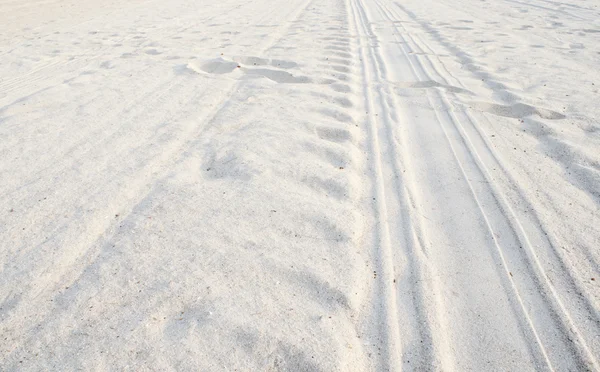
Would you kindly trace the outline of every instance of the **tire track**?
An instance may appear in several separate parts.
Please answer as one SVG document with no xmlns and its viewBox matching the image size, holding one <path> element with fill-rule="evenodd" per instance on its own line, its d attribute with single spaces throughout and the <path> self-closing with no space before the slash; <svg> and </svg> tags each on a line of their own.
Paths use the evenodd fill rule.
<svg viewBox="0 0 600 372">
<path fill-rule="evenodd" d="M 429 104 L 435 111 L 435 121 L 440 126 L 472 194 L 474 200 L 486 224 L 498 253 L 498 258 L 504 267 L 503 272 L 506 289 L 514 294 L 514 299 L 518 304 L 526 325 L 531 329 L 531 340 L 538 345 L 539 359 L 545 362 L 551 370 L 555 365 L 577 365 L 581 368 L 588 364 L 596 368 L 596 363 L 588 346 L 569 315 L 552 285 L 548 282 L 547 275 L 535 254 L 532 243 L 525 232 L 525 229 L 510 206 L 498 193 L 491 178 L 476 149 L 466 135 L 460 119 L 452 112 L 450 103 L 439 90 L 427 91 Z M 407 50 L 404 46 L 400 46 L 404 57 L 408 62 L 417 81 L 435 81 L 420 61 L 430 57 L 410 55 L 410 52 L 422 52 L 422 50 Z M 396 39 L 402 45 L 416 45 L 412 35 L 403 28 L 394 25 Z M 390 23 L 397 24 L 398 15 L 391 15 L 384 5 L 378 3 L 379 10 Z M 555 359 L 554 354 L 563 355 L 565 350 L 580 356 L 569 361 Z M 552 336 L 543 328 L 553 323 L 557 324 L 553 329 L 562 329 L 563 336 Z M 574 350 L 567 332 L 572 334 L 581 352 Z M 523 246 L 527 248 L 526 258 L 514 248 L 505 248 Z M 486 189 L 473 185 L 473 178 L 484 184 L 490 184 Z M 513 278 L 512 272 L 529 273 L 523 278 Z M 512 239 L 497 239 L 502 233 L 510 232 Z M 545 315 L 540 314 L 539 309 L 545 309 Z M 448 85 L 448 81 L 444 79 L 440 83 Z M 539 293 L 545 293 L 544 298 L 539 298 Z M 531 308 L 538 309 L 533 316 Z M 556 265 L 564 269 L 564 264 L 560 263 Z M 554 352 L 549 353 L 545 344 Z M 477 127 L 473 122 L 469 122 L 471 126 Z M 497 207 L 489 209 L 490 204 Z"/>
<path fill-rule="evenodd" d="M 414 201 L 407 188 L 402 169 L 406 168 L 400 161 L 397 140 L 390 129 L 396 122 L 393 117 L 394 113 L 389 106 L 390 102 L 385 90 L 385 64 L 375 50 L 378 41 L 372 30 L 363 5 L 358 1 L 352 1 L 354 21 L 360 41 L 365 105 L 368 110 L 368 120 L 369 155 L 371 162 L 374 193 L 374 210 L 377 226 L 376 249 L 374 253 L 378 267 L 381 272 L 378 289 L 379 306 L 373 310 L 381 317 L 381 340 L 386 351 L 381 364 L 382 370 L 417 369 L 429 369 L 445 363 L 436 359 L 431 334 L 432 330 L 430 305 L 425 298 L 426 287 L 422 283 L 427 275 L 423 261 L 426 260 L 419 224 L 415 224 L 409 211 L 414 207 Z M 372 94 L 372 87 L 377 94 Z"/>
<path fill-rule="evenodd" d="M 496 185 L 495 179 L 491 176 L 490 167 L 503 169 L 505 178 L 510 185 L 509 190 L 520 190 L 520 186 L 512 179 L 489 144 L 481 140 L 484 138 L 478 130 L 479 126 L 465 110 L 447 109 L 447 120 L 440 120 L 440 124 L 445 122 L 456 132 L 456 136 L 446 136 L 450 138 L 460 138 L 460 142 L 455 142 L 454 146 L 462 146 L 466 155 L 463 164 L 475 165 L 477 169 L 466 170 L 465 175 L 479 173 L 481 180 L 490 186 L 487 191 L 502 210 L 502 215 L 490 219 L 489 213 L 481 208 L 482 215 L 487 221 L 491 232 L 498 231 L 498 219 L 505 219 L 518 244 L 527 248 L 525 257 L 519 257 L 529 274 L 529 278 L 520 282 L 513 277 L 508 268 L 517 266 L 516 262 L 510 263 L 503 257 L 507 254 L 524 255 L 516 252 L 503 252 L 502 244 L 495 239 L 496 245 L 501 254 L 503 265 L 506 269 L 506 278 L 511 281 L 512 287 L 520 301 L 525 315 L 548 363 L 552 365 L 551 360 L 543 346 L 545 342 L 551 345 L 551 350 L 571 350 L 571 341 L 577 345 L 573 352 L 579 355 L 579 363 L 584 366 L 600 369 L 591 349 L 593 334 L 599 334 L 597 322 L 587 321 L 599 316 L 586 297 L 576 295 L 582 292 L 562 258 L 551 242 L 551 235 L 547 234 L 540 221 L 535 215 L 525 224 Z M 526 309 L 533 307 L 525 305 L 537 302 L 548 308 L 550 318 L 557 323 L 556 328 L 562 329 L 565 334 L 566 344 L 553 345 L 550 335 L 540 336 L 536 328 L 542 330 L 547 326 L 545 322 L 541 322 Z M 449 81 L 440 74 L 427 55 L 417 57 L 417 65 L 426 80 L 432 80 L 436 77 L 448 85 Z M 545 266 L 556 272 L 560 270 L 561 276 L 567 281 L 551 282 Z M 452 94 L 437 92 L 433 93 L 443 106 L 448 108 L 452 107 L 446 96 Z M 527 205 L 529 210 L 535 211 L 528 200 L 524 196 L 523 191 L 518 191 L 518 204 Z M 478 147 L 466 131 L 466 125 L 479 135 Z M 564 303 L 576 304 L 577 317 L 572 316 Z M 527 293 L 527 280 L 536 283 L 536 288 Z M 543 294 L 543 299 L 532 299 L 538 292 Z M 586 324 L 578 326 L 575 319 L 582 319 Z M 476 188 L 472 187 L 474 197 L 478 198 Z M 595 330 L 586 335 L 581 330 Z M 407 33 L 412 42 L 416 44 L 411 34 Z M 524 300 L 519 293 L 526 293 Z M 430 62 L 422 65 L 421 60 Z M 489 159 L 487 166 L 484 158 Z M 542 246 L 545 252 L 539 252 Z M 544 253 L 541 258 L 538 253 Z M 481 151 L 487 155 L 480 155 Z"/>
</svg>

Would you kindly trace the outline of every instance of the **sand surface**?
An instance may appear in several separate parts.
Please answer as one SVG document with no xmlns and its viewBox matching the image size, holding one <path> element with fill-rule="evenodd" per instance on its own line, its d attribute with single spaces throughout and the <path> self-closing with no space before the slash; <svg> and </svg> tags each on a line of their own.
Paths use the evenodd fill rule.
<svg viewBox="0 0 600 372">
<path fill-rule="evenodd" d="M 0 0 L 0 371 L 74 370 L 193 371 L 584 371 L 600 369 L 600 3 L 596 0 L 202 0 Z"/>
</svg>

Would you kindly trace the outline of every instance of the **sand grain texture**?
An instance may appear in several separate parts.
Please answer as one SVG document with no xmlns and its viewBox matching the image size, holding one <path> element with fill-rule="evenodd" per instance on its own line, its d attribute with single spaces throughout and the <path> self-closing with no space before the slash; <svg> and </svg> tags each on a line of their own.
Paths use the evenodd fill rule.
<svg viewBox="0 0 600 372">
<path fill-rule="evenodd" d="M 35 370 L 371 371 L 600 370 L 600 123 L 600 5 L 592 1 L 356 0 L 192 1 L 0 0 L 0 371 Z"/>
</svg>

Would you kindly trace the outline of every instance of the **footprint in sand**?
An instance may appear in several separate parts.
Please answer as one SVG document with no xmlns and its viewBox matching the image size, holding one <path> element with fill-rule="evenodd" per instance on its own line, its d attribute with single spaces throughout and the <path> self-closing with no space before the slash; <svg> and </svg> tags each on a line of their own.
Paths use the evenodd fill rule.
<svg viewBox="0 0 600 372">
<path fill-rule="evenodd" d="M 514 118 L 523 118 L 528 116 L 535 115 L 545 119 L 554 120 L 564 119 L 566 116 L 558 112 L 546 109 L 538 108 L 522 103 L 518 103 L 511 105 L 505 105 L 483 102 L 471 102 L 470 105 L 473 109 L 490 113 L 499 116 Z"/>
<path fill-rule="evenodd" d="M 235 57 L 231 60 L 227 60 L 220 57 L 199 64 L 195 62 L 191 62 L 184 66 L 176 66 L 177 72 L 187 71 L 189 72 L 215 74 L 219 75 L 231 73 L 237 69 L 242 72 L 244 76 L 248 78 L 257 77 L 265 77 L 277 83 L 290 84 L 311 83 L 312 81 L 309 77 L 303 76 L 296 76 L 288 72 L 277 69 L 260 68 L 248 67 L 251 66 L 271 66 L 283 69 L 287 69 L 297 67 L 297 63 L 281 60 L 265 59 L 257 57 Z"/>
</svg>

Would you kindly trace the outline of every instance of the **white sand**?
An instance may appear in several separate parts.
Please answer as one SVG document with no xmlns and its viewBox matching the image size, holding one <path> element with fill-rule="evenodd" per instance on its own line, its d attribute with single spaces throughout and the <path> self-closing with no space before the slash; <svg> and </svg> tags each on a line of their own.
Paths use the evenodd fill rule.
<svg viewBox="0 0 600 372">
<path fill-rule="evenodd" d="M 445 371 L 600 370 L 600 3 L 595 0 L 322 0 L 220 1 L 162 0 L 0 0 L 0 370 L 104 370 Z"/>
</svg>

